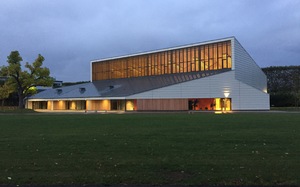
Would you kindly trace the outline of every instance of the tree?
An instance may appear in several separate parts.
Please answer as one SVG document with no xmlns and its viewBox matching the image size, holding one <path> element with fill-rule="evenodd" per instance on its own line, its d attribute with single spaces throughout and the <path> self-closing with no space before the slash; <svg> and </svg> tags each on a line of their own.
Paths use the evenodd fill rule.
<svg viewBox="0 0 300 187">
<path fill-rule="evenodd" d="M 5 98 L 6 100 L 13 91 L 13 89 L 6 83 L 2 84 L 4 85 L 0 85 L 0 100 L 2 100 L 2 102 L 1 106 L 5 106 L 4 105 Z"/>
<path fill-rule="evenodd" d="M 21 63 L 23 60 L 18 51 L 12 51 L 8 57 L 8 66 L 2 66 L 0 69 L 0 73 L 4 76 L 8 77 L 6 84 L 12 88 L 17 92 L 19 100 L 19 108 L 24 108 L 24 98 L 31 93 L 32 87 L 41 86 L 51 86 L 54 79 L 50 75 L 50 71 L 47 67 L 42 67 L 44 58 L 40 53 L 32 64 L 26 62 L 25 67 L 27 70 L 22 71 Z"/>
</svg>

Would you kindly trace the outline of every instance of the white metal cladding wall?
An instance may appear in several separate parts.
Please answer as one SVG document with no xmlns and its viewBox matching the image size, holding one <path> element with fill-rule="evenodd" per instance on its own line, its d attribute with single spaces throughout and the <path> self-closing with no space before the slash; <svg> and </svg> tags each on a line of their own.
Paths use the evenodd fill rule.
<svg viewBox="0 0 300 187">
<path fill-rule="evenodd" d="M 239 81 L 239 102 L 237 103 L 234 102 L 234 104 L 238 104 L 238 106 L 232 106 L 233 110 L 270 110 L 270 105 L 269 94 L 265 93 Z"/>
<path fill-rule="evenodd" d="M 137 94 L 127 97 L 129 99 L 145 99 L 149 98 L 153 99 L 153 98 L 157 99 L 168 98 L 200 98 L 198 97 L 205 98 L 224 97 L 224 91 L 232 91 L 234 80 L 234 71 L 229 71 L 231 72 L 227 72 L 207 77 L 178 84 L 157 89 Z"/>
<path fill-rule="evenodd" d="M 127 97 L 127 99 L 146 99 L 181 98 L 224 98 L 224 93 L 225 91 L 230 93 L 229 97 L 232 101 L 232 110 L 269 110 L 269 95 L 255 88 L 243 83 L 239 81 L 234 78 L 235 74 L 234 70 L 220 74 L 208 77 L 190 81 L 149 91 L 143 93 L 137 94 Z"/>
<path fill-rule="evenodd" d="M 236 39 L 232 39 L 233 44 L 234 64 L 234 69 L 236 73 L 236 79 L 241 81 L 251 86 L 260 90 L 265 91 L 267 90 L 267 80 L 266 76 L 261 69 L 255 62 L 247 52 Z"/>
</svg>

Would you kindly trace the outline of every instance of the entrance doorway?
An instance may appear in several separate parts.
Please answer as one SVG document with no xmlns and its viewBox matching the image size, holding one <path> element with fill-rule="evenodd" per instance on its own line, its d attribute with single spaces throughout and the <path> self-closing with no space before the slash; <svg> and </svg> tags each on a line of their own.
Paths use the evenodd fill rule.
<svg viewBox="0 0 300 187">
<path fill-rule="evenodd" d="M 188 100 L 189 108 L 189 110 L 201 110 L 206 111 L 210 110 L 215 111 L 221 110 L 230 111 L 231 109 L 231 98 L 194 98 Z"/>
<path fill-rule="evenodd" d="M 120 110 L 125 111 L 125 100 L 111 100 L 111 110 Z"/>
</svg>

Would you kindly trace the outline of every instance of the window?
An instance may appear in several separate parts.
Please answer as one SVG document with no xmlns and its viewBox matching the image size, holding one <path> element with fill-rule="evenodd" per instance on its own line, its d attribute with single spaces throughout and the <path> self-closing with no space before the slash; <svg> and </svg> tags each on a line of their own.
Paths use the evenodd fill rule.
<svg viewBox="0 0 300 187">
<path fill-rule="evenodd" d="M 231 68 L 232 64 L 231 59 L 231 41 L 226 41 L 224 42 L 215 43 L 186 48 L 166 51 L 162 52 L 145 54 L 141 55 L 111 60 L 96 62 L 92 63 L 92 80 L 103 80 L 110 79 L 123 78 L 147 76 L 167 74 L 176 73 L 180 73 L 200 71 L 217 70 L 225 68 Z"/>
</svg>

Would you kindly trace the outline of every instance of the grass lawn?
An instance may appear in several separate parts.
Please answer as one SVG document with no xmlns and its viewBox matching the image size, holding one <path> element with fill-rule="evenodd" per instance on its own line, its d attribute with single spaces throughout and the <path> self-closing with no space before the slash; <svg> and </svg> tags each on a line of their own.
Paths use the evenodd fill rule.
<svg viewBox="0 0 300 187">
<path fill-rule="evenodd" d="M 21 184 L 81 184 L 139 184 L 218 185 L 300 185 L 300 115 L 296 113 L 252 113 L 216 114 L 211 113 L 179 114 L 111 114 L 107 115 L 95 114 L 22 114 L 17 115 L 7 114 L 0 115 L 0 184 L 16 185 Z"/>
</svg>

